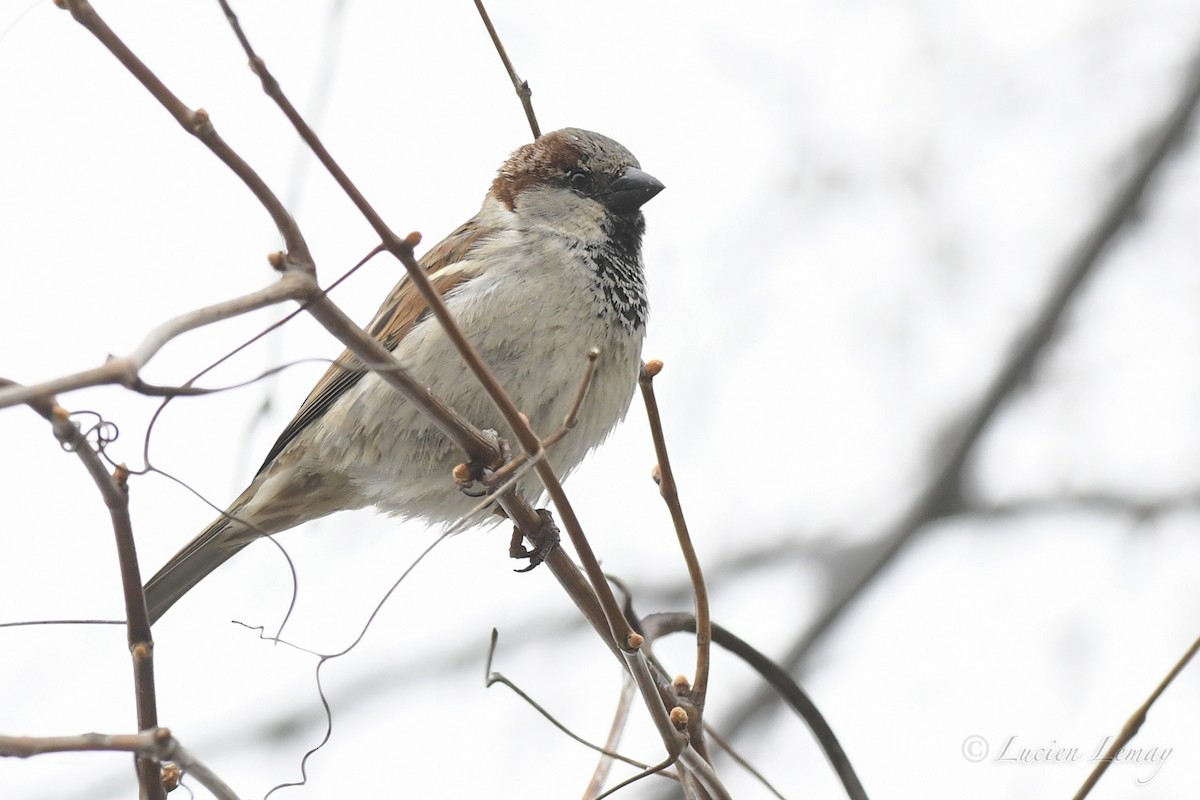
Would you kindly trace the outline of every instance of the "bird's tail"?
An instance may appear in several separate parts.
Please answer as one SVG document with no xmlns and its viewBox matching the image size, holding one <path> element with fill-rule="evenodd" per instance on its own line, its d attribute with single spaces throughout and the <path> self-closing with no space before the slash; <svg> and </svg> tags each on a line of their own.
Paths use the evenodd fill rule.
<svg viewBox="0 0 1200 800">
<path fill-rule="evenodd" d="M 169 608 L 202 580 L 257 537 L 250 527 L 225 514 L 208 526 L 151 578 L 144 589 L 151 624 L 155 623 Z"/>
<path fill-rule="evenodd" d="M 176 602 L 208 575 L 251 542 L 262 536 L 278 533 L 341 509 L 357 507 L 362 503 L 348 493 L 348 482 L 344 477 L 330 474 L 296 474 L 285 469 L 273 472 L 260 474 L 220 518 L 209 525 L 151 578 L 144 588 L 151 625 L 155 622 Z"/>
</svg>

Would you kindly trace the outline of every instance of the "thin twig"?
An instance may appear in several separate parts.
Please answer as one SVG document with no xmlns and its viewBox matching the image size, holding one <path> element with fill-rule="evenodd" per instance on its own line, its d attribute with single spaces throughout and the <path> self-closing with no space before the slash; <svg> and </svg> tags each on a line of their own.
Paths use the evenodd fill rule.
<svg viewBox="0 0 1200 800">
<path fill-rule="evenodd" d="M 567 436 L 577 423 L 579 411 L 590 389 L 600 351 L 596 348 L 591 348 L 586 355 L 587 359 L 585 370 L 571 407 L 560 428 L 552 434 L 541 440 L 541 458 L 547 451 Z M 528 455 L 522 453 L 485 478 L 485 484 L 489 486 L 499 486 L 513 479 L 518 479 L 533 468 Z M 502 488 L 497 493 L 505 493 Z"/>
<path fill-rule="evenodd" d="M 583 796 L 583 800 L 593 800 L 602 791 L 610 773 L 614 758 L 608 754 L 616 751 L 632 710 L 635 686 L 627 672 L 622 674 L 622 685 L 609 733 L 604 744 L 603 751 Z M 662 775 L 675 777 L 670 773 L 661 772 Z"/>
<path fill-rule="evenodd" d="M 767 778 L 733 747 L 731 743 L 709 724 L 705 722 L 705 731 L 707 735 L 739 765 L 757 780 L 779 800 L 787 800 L 784 796 Z"/>
<path fill-rule="evenodd" d="M 355 324 L 343 311 L 323 294 L 309 300 L 307 310 L 317 321 L 351 350 L 359 360 L 367 364 L 388 364 L 388 369 L 376 369 L 380 378 L 400 391 L 402 395 L 437 423 L 442 432 L 473 459 L 485 461 L 494 457 L 494 447 L 492 441 L 423 384 L 413 378 L 393 353 Z"/>
<path fill-rule="evenodd" d="M 706 762 L 710 759 L 704 739 L 703 718 L 703 707 L 708 682 L 710 658 L 711 624 L 707 591 L 698 559 L 690 539 L 670 464 L 652 382 L 653 378 L 662 368 L 661 362 L 653 361 L 643 366 L 639 380 L 645 403 L 658 461 L 654 476 L 670 512 L 679 544 L 687 565 L 697 616 L 704 623 L 697 628 L 696 643 L 697 652 L 695 680 L 698 690 L 687 684 L 672 687 L 677 702 L 688 711 L 689 749 L 695 750 Z M 666 672 L 658 665 L 660 674 Z"/>
<path fill-rule="evenodd" d="M 559 730 L 578 743 L 601 754 L 606 759 L 616 759 L 641 769 L 646 769 L 647 765 L 634 759 L 625 756 L 615 751 L 615 747 L 597 745 L 576 734 L 512 681 L 501 673 L 492 670 L 492 665 L 498 641 L 498 631 L 493 627 L 485 667 L 485 687 L 488 688 L 497 683 L 505 685 Z"/>
<path fill-rule="evenodd" d="M 145 87 L 188 133 L 200 139 L 251 191 L 271 217 L 285 244 L 290 260 L 299 267 L 312 271 L 313 260 L 307 245 L 295 221 L 279 199 L 256 172 L 218 135 L 207 114 L 203 109 L 192 110 L 170 91 L 157 75 L 107 26 L 87 0 L 61 0 L 70 11 L 73 17 L 96 37 L 139 82 Z"/>
<path fill-rule="evenodd" d="M 202 377 L 257 342 L 268 336 L 272 332 L 280 329 L 295 317 L 304 312 L 305 308 L 301 306 L 268 325 L 257 333 L 222 355 L 185 381 L 184 386 L 189 387 Z M 152 468 L 149 454 L 151 438 L 159 419 L 173 398 L 168 397 L 157 407 L 148 424 L 143 444 L 143 459 L 146 469 Z M 360 269 L 376 255 L 383 251 L 380 247 L 374 247 L 355 264 L 321 291 L 328 294 Z"/>
<path fill-rule="evenodd" d="M 481 0 L 475 0 L 475 4 L 517 94 L 520 99 L 533 135 L 535 140 L 540 137 L 540 129 L 532 106 L 531 97 L 532 91 L 528 82 L 520 79 L 515 70 Z"/>
<path fill-rule="evenodd" d="M 110 357 L 104 365 L 33 385 L 25 386 L 14 385 L 0 389 L 0 408 L 27 403 L 36 398 L 43 398 L 82 388 L 114 384 L 132 388 L 139 379 L 139 371 L 171 340 L 191 330 L 251 312 L 284 301 L 301 299 L 311 293 L 312 279 L 297 272 L 287 272 L 274 285 L 245 295 L 182 314 L 161 324 L 146 335 L 135 350 L 123 357 Z"/>
<path fill-rule="evenodd" d="M 1145 721 L 1151 707 L 1192 659 L 1200 648 L 1200 638 L 1198 638 L 1175 664 L 1147 699 L 1126 722 L 1107 750 L 1074 796 L 1074 800 L 1083 800 L 1090 792 L 1120 752 L 1138 732 Z"/>
<path fill-rule="evenodd" d="M 664 775 L 666 770 L 678 762 L 680 755 L 668 754 L 667 758 L 655 765 L 649 766 L 638 773 L 622 781 L 613 787 L 595 797 L 595 800 L 604 800 L 631 785 L 653 775 Z M 685 796 L 690 800 L 692 797 L 686 782 L 676 777 L 684 788 Z"/>
<path fill-rule="evenodd" d="M 0 757 L 12 757 L 25 758 L 46 753 L 113 751 L 134 753 L 150 761 L 172 761 L 193 777 L 219 800 L 239 800 L 239 796 L 201 761 L 179 743 L 166 728 L 154 728 L 135 734 L 110 734 L 88 733 L 75 736 L 29 737 L 0 736 Z"/>
<path fill-rule="evenodd" d="M 0 736 L 0 757 L 25 758 L 46 754 L 68 752 L 101 752 L 106 751 L 138 753 L 150 753 L 158 748 L 154 731 L 133 734 L 112 734 L 88 733 L 71 736 L 52 736 L 38 737 Z"/>
<path fill-rule="evenodd" d="M 849 759 L 829 724 L 814 703 L 786 671 L 759 651 L 720 625 L 713 624 L 713 641 L 741 658 L 763 677 L 803 719 L 810 729 L 852 800 L 867 800 L 867 795 Z M 641 624 L 651 640 L 673 632 L 695 632 L 695 618 L 688 614 L 676 612 L 652 614 L 642 619 Z"/>
<path fill-rule="evenodd" d="M 696 625 L 696 670 L 689 696 L 702 715 L 709 679 L 711 631 L 711 622 L 708 593 L 700 563 L 690 536 L 670 463 L 660 414 L 653 386 L 653 379 L 662 369 L 662 361 L 652 360 L 642 366 L 639 382 L 644 401 L 657 460 L 656 478 L 661 496 L 668 507 L 687 567 L 694 594 Z M 692 739 L 695 744 L 702 742 L 694 728 Z M 703 720 L 697 719 L 692 723 L 698 728 Z"/>
<path fill-rule="evenodd" d="M 309 118 L 317 129 L 321 128 L 333 94 L 344 38 L 346 11 L 350 3 L 346 0 L 332 0 L 325 18 L 320 27 L 322 41 L 319 54 L 313 61 L 315 79 L 311 87 L 307 102 Z M 242 423 L 241 444 L 233 461 L 235 474 L 243 474 L 255 467 L 254 458 L 256 454 L 255 435 L 261 425 L 268 421 L 273 401 L 278 397 L 279 381 L 269 380 L 260 387 L 259 400 L 252 412 Z M 282 193 L 286 207 L 297 216 L 305 198 L 306 178 L 313 165 L 312 152 L 301 142 L 295 142 Z M 269 337 L 261 356 L 266 365 L 278 363 L 283 357 L 286 332 L 277 336 Z M 327 287 L 327 292 L 358 269 L 364 262 L 358 264 Z M 286 319 L 299 312 L 282 316 Z"/>
<path fill-rule="evenodd" d="M 203 762 L 171 736 L 163 744 L 163 758 L 168 759 L 178 765 L 184 773 L 194 778 L 207 789 L 219 800 L 240 800 L 236 792 Z"/>
<path fill-rule="evenodd" d="M 6 628 L 27 627 L 51 625 L 115 625 L 126 626 L 126 620 L 75 619 L 41 619 L 39 620 L 28 620 L 0 623 L 0 628 Z"/>
<path fill-rule="evenodd" d="M 270 642 L 281 643 L 319 658 L 314 673 L 319 698 L 324 712 L 326 728 L 321 740 L 305 752 L 300 763 L 301 778 L 297 781 L 289 781 L 278 784 L 268 791 L 266 797 L 281 789 L 305 785 L 308 779 L 307 764 L 310 758 L 322 749 L 332 737 L 333 719 L 332 708 L 324 689 L 321 674 L 326 664 L 350 653 L 363 641 L 375 620 L 387 602 L 409 576 L 435 548 L 448 538 L 449 534 L 444 533 L 427 546 L 406 568 L 379 600 L 361 627 L 356 637 L 347 645 L 338 651 L 330 653 L 320 653 L 292 643 L 275 636 L 264 636 L 261 628 L 251 628 L 260 632 L 260 638 Z"/>
<path fill-rule="evenodd" d="M 137 723 L 140 730 L 150 730 L 158 726 L 153 665 L 153 642 L 137 557 L 128 504 L 127 470 L 120 466 L 110 476 L 103 461 L 68 413 L 52 398 L 29 404 L 51 424 L 56 437 L 63 446 L 77 455 L 99 490 L 110 515 L 115 538 L 127 619 L 127 639 L 132 659 Z M 161 780 L 161 767 L 157 761 L 147 758 L 138 758 L 137 765 L 141 797 L 151 800 L 161 800 L 166 797 Z M 0 386 L 8 383 L 0 378 Z"/>
<path fill-rule="evenodd" d="M 685 790 L 690 779 L 697 784 L 691 793 L 699 798 L 710 798 L 714 800 L 733 800 L 724 787 L 707 757 L 701 754 L 693 747 L 689 745 L 681 755 L 680 761 L 688 767 L 688 771 L 684 776 Z"/>
<path fill-rule="evenodd" d="M 167 399 L 190 397 L 201 397 L 223 393 L 251 386 L 281 373 L 290 368 L 306 364 L 321 363 L 328 365 L 335 363 L 332 359 L 324 357 L 313 357 L 309 358 L 301 358 L 269 368 L 248 379 L 225 385 L 210 387 L 198 387 L 191 385 L 191 380 L 180 385 L 162 385 L 150 384 L 138 377 L 129 388 L 133 392 L 149 397 L 159 397 Z"/>
</svg>

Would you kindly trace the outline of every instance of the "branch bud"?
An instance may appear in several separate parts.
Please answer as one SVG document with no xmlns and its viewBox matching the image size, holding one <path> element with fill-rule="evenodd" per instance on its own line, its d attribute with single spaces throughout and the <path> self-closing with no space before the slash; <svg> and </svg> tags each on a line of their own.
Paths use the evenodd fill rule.
<svg viewBox="0 0 1200 800">
<path fill-rule="evenodd" d="M 182 775 L 182 770 L 177 764 L 168 762 L 162 765 L 161 774 L 161 782 L 165 791 L 169 793 L 178 788 Z"/>
<path fill-rule="evenodd" d="M 670 720 L 677 730 L 686 731 L 689 718 L 687 713 L 683 708 L 676 706 L 670 710 Z"/>
<path fill-rule="evenodd" d="M 192 113 L 189 121 L 191 129 L 195 134 L 200 134 L 211 127 L 211 121 L 207 111 L 202 108 L 197 108 Z"/>
</svg>

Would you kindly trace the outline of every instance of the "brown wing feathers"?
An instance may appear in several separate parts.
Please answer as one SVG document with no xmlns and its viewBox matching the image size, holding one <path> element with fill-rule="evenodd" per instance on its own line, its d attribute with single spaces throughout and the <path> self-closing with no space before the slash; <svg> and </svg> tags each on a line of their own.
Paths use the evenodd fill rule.
<svg viewBox="0 0 1200 800">
<path fill-rule="evenodd" d="M 367 371 L 350 351 L 346 349 L 334 362 L 314 387 L 295 415 L 273 445 L 258 472 L 264 472 L 278 455 L 306 428 L 321 417 L 338 399 L 360 381 Z M 405 276 L 390 292 L 366 330 L 388 350 L 394 351 L 404 337 L 427 311 L 427 304 Z M 444 297 L 457 286 L 471 278 L 472 274 L 466 271 L 447 272 L 447 268 L 466 259 L 474 248 L 484 240 L 483 232 L 473 220 L 461 226 L 422 257 L 420 262 L 435 290 Z"/>
</svg>

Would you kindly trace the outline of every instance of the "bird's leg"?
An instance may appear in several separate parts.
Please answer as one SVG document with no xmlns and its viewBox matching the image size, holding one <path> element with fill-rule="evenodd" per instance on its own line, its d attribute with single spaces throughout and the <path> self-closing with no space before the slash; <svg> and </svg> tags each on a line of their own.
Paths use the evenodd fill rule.
<svg viewBox="0 0 1200 800">
<path fill-rule="evenodd" d="M 522 543 L 522 532 L 515 526 L 510 543 L 510 557 L 517 559 L 528 559 L 529 563 L 526 567 L 516 570 L 518 572 L 528 572 L 543 562 L 559 543 L 560 539 L 559 531 L 551 513 L 548 509 L 538 509 L 537 513 L 541 520 L 541 525 L 537 530 L 530 532 L 529 536 L 533 549 L 528 549 Z"/>
<path fill-rule="evenodd" d="M 473 498 L 484 497 L 506 486 L 511 489 L 513 480 L 504 469 L 512 466 L 512 452 L 507 442 L 491 429 L 482 431 L 493 441 L 500 458 L 498 463 L 487 463 L 475 460 L 458 465 L 454 471 L 454 479 L 462 493 Z M 559 543 L 559 531 L 549 510 L 537 509 L 541 526 L 528 534 L 533 549 L 526 548 L 523 543 L 523 534 L 519 528 L 514 527 L 509 548 L 510 557 L 516 559 L 528 559 L 529 564 L 516 572 L 528 572 L 543 562 Z M 504 518 L 508 516 L 498 505 L 493 507 L 493 513 Z"/>
</svg>

